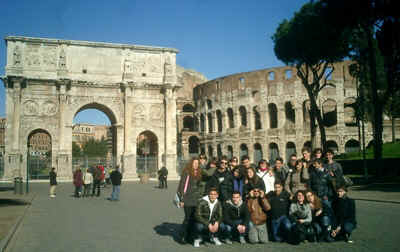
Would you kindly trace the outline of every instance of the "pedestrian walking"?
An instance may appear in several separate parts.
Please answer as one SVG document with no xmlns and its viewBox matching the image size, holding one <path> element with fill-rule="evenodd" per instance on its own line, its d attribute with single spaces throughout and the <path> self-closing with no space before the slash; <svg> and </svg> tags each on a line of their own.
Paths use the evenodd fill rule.
<svg viewBox="0 0 400 252">
<path fill-rule="evenodd" d="M 57 175 L 55 171 L 55 170 L 54 166 L 49 173 L 50 181 L 50 197 L 52 197 L 52 198 L 56 197 L 56 192 L 55 194 L 57 183 Z"/>
<path fill-rule="evenodd" d="M 73 175 L 73 181 L 75 188 L 75 192 L 74 196 L 78 198 L 80 197 L 82 192 L 83 178 L 82 173 L 80 168 L 77 168 Z"/>
<path fill-rule="evenodd" d="M 161 189 L 165 188 L 166 189 L 168 188 L 167 181 L 168 171 L 166 167 L 164 166 L 158 171 L 159 179 L 159 188 Z"/>
<path fill-rule="evenodd" d="M 115 170 L 111 172 L 110 177 L 111 182 L 113 187 L 111 196 L 110 201 L 119 201 L 120 191 L 121 182 L 122 178 L 122 175 L 119 170 L 119 165 L 118 167 L 117 165 Z"/>
</svg>

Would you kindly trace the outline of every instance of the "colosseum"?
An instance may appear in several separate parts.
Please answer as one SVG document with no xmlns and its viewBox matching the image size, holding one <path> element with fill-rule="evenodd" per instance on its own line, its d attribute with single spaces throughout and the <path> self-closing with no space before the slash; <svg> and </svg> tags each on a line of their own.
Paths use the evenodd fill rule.
<svg viewBox="0 0 400 252">
<path fill-rule="evenodd" d="M 196 110 L 195 115 L 192 120 L 199 118 L 200 131 L 199 135 L 200 151 L 210 156 L 240 156 L 247 155 L 255 162 L 262 158 L 273 160 L 278 156 L 286 158 L 293 153 L 300 153 L 302 146 L 310 146 L 310 134 L 309 103 L 306 91 L 296 73 L 296 68 L 285 66 L 235 74 L 211 80 L 195 87 L 193 93 Z M 326 77 L 328 81 L 335 85 L 335 87 L 326 87 L 321 91 L 317 101 L 321 110 L 326 131 L 328 148 L 334 149 L 338 153 L 355 151 L 360 149 L 359 132 L 354 114 L 354 108 L 357 95 L 356 80 L 348 73 L 349 60 L 335 64 L 333 73 Z M 370 143 L 372 139 L 372 128 L 369 122 L 365 128 L 366 144 Z M 384 140 L 390 140 L 390 129 L 385 129 Z M 188 149 L 195 151 L 195 139 L 188 142 L 194 146 Z M 319 145 L 319 133 L 317 129 L 317 145 Z"/>
</svg>

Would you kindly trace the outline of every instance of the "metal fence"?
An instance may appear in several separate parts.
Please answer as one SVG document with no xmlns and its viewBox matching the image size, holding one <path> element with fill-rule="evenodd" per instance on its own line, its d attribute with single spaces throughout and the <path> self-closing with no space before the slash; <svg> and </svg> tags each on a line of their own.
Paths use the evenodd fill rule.
<svg viewBox="0 0 400 252">
<path fill-rule="evenodd" d="M 83 169 L 81 170 L 86 170 L 94 166 L 99 165 L 103 165 L 105 168 L 110 169 L 114 169 L 116 165 L 116 161 L 115 157 L 108 157 L 110 158 L 102 157 L 90 157 L 85 156 L 81 157 L 73 157 L 72 160 L 72 171 L 74 171 L 78 168 Z"/>
<path fill-rule="evenodd" d="M 51 163 L 51 158 L 46 156 L 28 156 L 28 160 L 27 166 L 29 177 L 29 178 L 33 180 L 42 179 L 48 179 L 49 177 L 49 172 L 51 168 L 52 162 Z"/>
<path fill-rule="evenodd" d="M 159 169 L 158 164 L 158 158 L 156 157 L 137 157 L 136 160 L 136 168 L 137 174 L 147 173 L 150 174 L 150 177 L 156 177 L 158 169 Z"/>
</svg>

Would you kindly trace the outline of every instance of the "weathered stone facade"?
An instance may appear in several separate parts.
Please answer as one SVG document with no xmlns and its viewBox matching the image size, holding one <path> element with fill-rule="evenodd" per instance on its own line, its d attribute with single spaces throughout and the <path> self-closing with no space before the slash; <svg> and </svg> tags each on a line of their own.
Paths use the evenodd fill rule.
<svg viewBox="0 0 400 252">
<path fill-rule="evenodd" d="M 272 159 L 279 155 L 285 159 L 294 152 L 300 153 L 301 149 L 310 140 L 308 108 L 308 97 L 306 91 L 296 73 L 296 69 L 289 67 L 280 67 L 242 73 L 217 78 L 194 88 L 194 98 L 197 110 L 196 114 L 200 121 L 200 139 L 202 151 L 211 156 L 218 156 L 222 154 L 241 156 L 247 154 L 256 161 L 262 157 L 266 159 Z M 347 71 L 349 62 L 335 64 L 335 70 L 329 78 L 336 87 L 327 87 L 322 90 L 318 99 L 318 103 L 321 108 L 326 125 L 326 132 L 329 147 L 340 153 L 345 152 L 345 149 L 356 147 L 358 143 L 358 129 L 354 117 L 354 104 L 356 96 L 356 82 Z M 368 144 L 372 139 L 371 124 L 366 124 L 366 140 Z"/>
<path fill-rule="evenodd" d="M 7 37 L 7 62 L 5 74 L 2 79 L 6 90 L 6 117 L 8 121 L 5 132 L 5 153 L 7 159 L 4 177 L 26 176 L 27 144 L 28 137 L 34 130 L 42 129 L 52 137 L 52 166 L 56 167 L 60 179 L 70 179 L 72 174 L 71 156 L 72 138 L 72 122 L 75 115 L 84 109 L 95 108 L 105 113 L 110 119 L 114 135 L 114 154 L 122 168 L 125 178 L 136 178 L 136 146 L 137 136 L 142 132 L 151 131 L 158 139 L 158 155 L 159 163 L 168 167 L 176 167 L 176 101 L 177 91 L 180 87 L 176 75 L 176 49 L 168 48 L 78 41 L 19 37 Z M 174 169 L 170 169 L 171 177 L 177 176 Z"/>
<path fill-rule="evenodd" d="M 0 118 L 0 156 L 3 156 L 5 152 L 5 134 L 6 122 L 6 118 Z"/>
</svg>

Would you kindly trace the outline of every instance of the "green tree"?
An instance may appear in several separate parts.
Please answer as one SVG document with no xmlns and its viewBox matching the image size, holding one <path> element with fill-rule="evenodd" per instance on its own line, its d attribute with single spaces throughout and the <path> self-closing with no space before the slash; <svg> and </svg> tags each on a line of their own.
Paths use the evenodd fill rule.
<svg viewBox="0 0 400 252">
<path fill-rule="evenodd" d="M 336 86 L 328 80 L 334 69 L 334 63 L 342 60 L 348 53 L 348 37 L 345 33 L 337 34 L 332 28 L 323 15 L 321 2 L 313 3 L 311 2 L 304 5 L 299 12 L 295 13 L 293 18 L 289 20 L 285 20 L 280 24 L 272 38 L 274 45 L 274 50 L 277 58 L 281 60 L 287 65 L 294 66 L 297 70 L 297 74 L 306 90 L 310 101 L 310 126 L 312 147 L 315 146 L 317 122 L 320 133 L 322 149 L 326 150 L 326 137 L 325 128 L 320 108 L 317 104 L 319 94 L 321 90 L 328 86 Z"/>
<path fill-rule="evenodd" d="M 107 142 L 105 139 L 99 140 L 93 139 L 95 138 L 91 138 L 83 144 L 82 151 L 83 155 L 90 157 L 106 157 L 108 151 Z"/>
<path fill-rule="evenodd" d="M 76 142 L 72 142 L 72 155 L 73 157 L 77 157 L 81 156 L 81 152 L 82 152 L 80 147 Z"/>
</svg>

